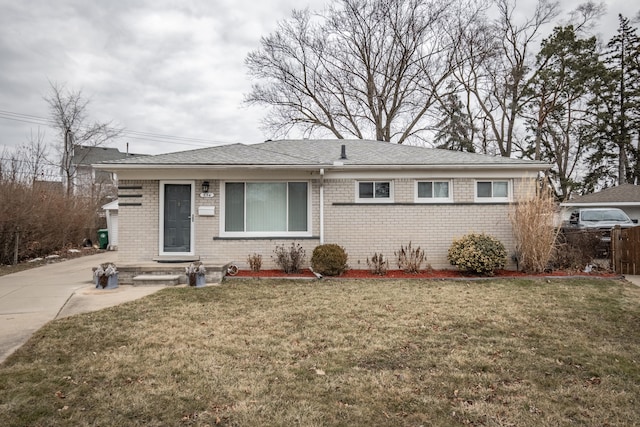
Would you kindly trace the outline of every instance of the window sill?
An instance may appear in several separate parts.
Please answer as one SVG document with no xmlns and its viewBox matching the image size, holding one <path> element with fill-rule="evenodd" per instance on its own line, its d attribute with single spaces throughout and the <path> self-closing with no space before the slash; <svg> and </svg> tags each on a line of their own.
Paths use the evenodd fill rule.
<svg viewBox="0 0 640 427">
<path fill-rule="evenodd" d="M 458 206 L 481 205 L 507 205 L 512 202 L 506 201 L 466 202 L 446 202 L 425 202 L 383 203 L 338 202 L 332 203 L 332 206 L 431 206 L 446 205 L 450 206 L 453 205 Z"/>
<path fill-rule="evenodd" d="M 321 238 L 318 236 L 252 236 L 240 237 L 236 236 L 232 237 L 222 236 L 214 236 L 213 239 L 215 241 L 234 240 L 232 241 L 245 240 L 318 240 Z"/>
</svg>

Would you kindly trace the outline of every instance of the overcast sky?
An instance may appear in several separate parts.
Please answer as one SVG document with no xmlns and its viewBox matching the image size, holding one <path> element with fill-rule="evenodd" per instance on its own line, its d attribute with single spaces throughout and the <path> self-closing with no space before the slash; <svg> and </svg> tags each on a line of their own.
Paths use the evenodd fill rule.
<svg viewBox="0 0 640 427">
<path fill-rule="evenodd" d="M 249 52 L 259 48 L 259 39 L 274 30 L 277 22 L 288 17 L 293 8 L 322 9 L 325 0 L 113 0 L 105 1 L 73 0 L 0 0 L 0 150 L 27 142 L 30 136 L 49 115 L 43 96 L 47 94 L 50 81 L 81 91 L 91 101 L 88 110 L 92 120 L 109 121 L 130 131 L 113 145 L 124 152 L 127 141 L 131 152 L 153 154 L 190 149 L 225 143 L 256 143 L 272 137 L 260 131 L 260 120 L 264 112 L 255 107 L 242 106 L 243 97 L 249 90 L 251 85 L 243 62 Z M 617 14 L 622 13 L 631 19 L 639 9 L 634 0 L 607 0 L 608 15 L 601 20 L 600 32 L 608 39 L 617 27 Z M 46 141 L 54 142 L 57 133 L 45 125 L 40 126 Z M 579 0 L 561 1 L 566 12 Z M 518 0 L 522 8 L 532 7 L 534 0 Z"/>
</svg>

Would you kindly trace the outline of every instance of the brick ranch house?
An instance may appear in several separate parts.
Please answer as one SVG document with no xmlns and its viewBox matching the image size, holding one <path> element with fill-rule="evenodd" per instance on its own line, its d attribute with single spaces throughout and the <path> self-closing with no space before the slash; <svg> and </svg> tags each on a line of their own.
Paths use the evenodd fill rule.
<svg viewBox="0 0 640 427">
<path fill-rule="evenodd" d="M 201 260 L 208 268 L 232 263 L 246 269 L 248 256 L 255 253 L 263 255 L 263 268 L 275 268 L 272 256 L 277 245 L 288 247 L 295 241 L 305 248 L 308 262 L 315 246 L 324 243 L 337 243 L 347 250 L 351 269 L 367 269 L 366 258 L 380 252 L 393 263 L 394 251 L 411 242 L 425 250 L 428 263 L 434 268 L 452 268 L 447 260 L 447 251 L 454 239 L 471 232 L 485 232 L 498 238 L 513 255 L 514 242 L 508 214 L 510 203 L 531 190 L 533 179 L 548 166 L 540 162 L 362 140 L 280 140 L 251 145 L 237 144 L 107 162 L 94 167 L 117 173 L 119 205 L 118 268 L 145 265 L 149 271 L 161 264 Z"/>
</svg>

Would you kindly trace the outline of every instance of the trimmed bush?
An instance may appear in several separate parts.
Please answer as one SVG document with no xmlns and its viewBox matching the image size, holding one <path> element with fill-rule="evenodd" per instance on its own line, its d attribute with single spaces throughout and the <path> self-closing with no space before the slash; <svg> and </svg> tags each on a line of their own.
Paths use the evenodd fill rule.
<svg viewBox="0 0 640 427">
<path fill-rule="evenodd" d="M 320 274 L 328 276 L 336 276 L 345 272 L 348 268 L 347 262 L 348 256 L 343 248 L 336 244 L 325 244 L 316 247 L 312 253 L 311 264 L 314 271 Z"/>
<path fill-rule="evenodd" d="M 478 234 L 472 233 L 454 241 L 448 251 L 448 259 L 451 264 L 464 271 L 484 275 L 493 275 L 496 269 L 503 268 L 506 262 L 506 250 L 504 246 L 500 241 L 493 237 L 485 234 Z"/>
</svg>

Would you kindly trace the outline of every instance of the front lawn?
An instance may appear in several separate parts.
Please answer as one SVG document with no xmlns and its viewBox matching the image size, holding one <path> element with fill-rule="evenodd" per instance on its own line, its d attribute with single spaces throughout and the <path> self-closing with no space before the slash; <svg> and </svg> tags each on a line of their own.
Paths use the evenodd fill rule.
<svg viewBox="0 0 640 427">
<path fill-rule="evenodd" d="M 621 281 L 597 279 L 562 279 L 548 280 L 504 279 L 483 282 L 406 280 L 302 282 L 263 280 L 235 282 L 207 288 L 169 288 L 146 298 L 117 307 L 54 321 L 37 332 L 31 340 L 0 366 L 0 426 L 92 425 L 107 426 L 135 425 L 342 426 L 373 425 L 441 426 L 640 425 L 640 289 Z"/>
</svg>

